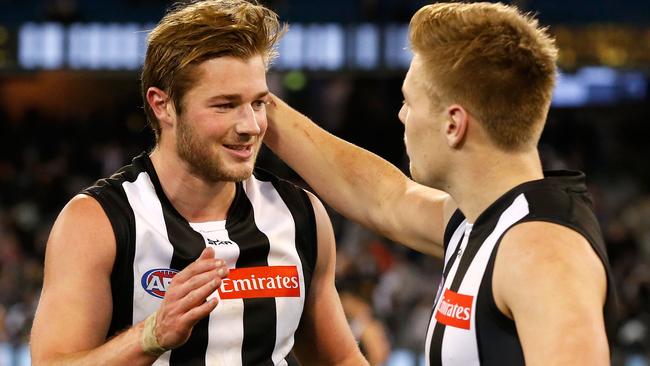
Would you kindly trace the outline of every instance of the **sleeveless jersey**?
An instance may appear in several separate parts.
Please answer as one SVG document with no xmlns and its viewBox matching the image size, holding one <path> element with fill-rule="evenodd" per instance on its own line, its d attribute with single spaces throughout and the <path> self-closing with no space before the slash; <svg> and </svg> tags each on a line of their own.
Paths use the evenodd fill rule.
<svg viewBox="0 0 650 366">
<path fill-rule="evenodd" d="M 586 238 L 604 265 L 607 275 L 607 299 L 603 310 L 609 335 L 615 322 L 616 296 L 603 238 L 592 207 L 592 201 L 586 187 L 584 174 L 578 172 L 556 171 L 546 173 L 544 179 L 527 182 L 514 188 L 502 196 L 482 213 L 471 225 L 459 210 L 454 213 L 445 230 L 445 252 L 443 278 L 440 284 L 427 334 L 425 346 L 427 365 L 444 366 L 496 365 L 504 366 L 525 364 L 523 353 L 514 322 L 500 312 L 494 300 L 492 289 L 492 278 L 495 258 L 502 238 L 509 229 L 522 222 L 543 221 L 557 224 L 573 229 Z"/>
<path fill-rule="evenodd" d="M 295 332 L 299 324 L 317 257 L 316 223 L 312 205 L 304 190 L 257 169 L 251 178 L 236 184 L 236 194 L 225 220 L 206 223 L 190 223 L 179 214 L 165 195 L 149 157 L 143 154 L 109 178 L 100 180 L 82 192 L 98 200 L 110 220 L 117 242 L 115 263 L 111 275 L 113 306 L 112 318 L 107 338 L 144 319 L 158 309 L 173 276 L 195 260 L 207 246 L 214 247 L 217 258 L 225 259 L 231 272 L 212 296 L 218 296 L 220 301 L 215 310 L 195 325 L 187 343 L 162 355 L 153 365 L 297 365 L 292 353 Z"/>
</svg>

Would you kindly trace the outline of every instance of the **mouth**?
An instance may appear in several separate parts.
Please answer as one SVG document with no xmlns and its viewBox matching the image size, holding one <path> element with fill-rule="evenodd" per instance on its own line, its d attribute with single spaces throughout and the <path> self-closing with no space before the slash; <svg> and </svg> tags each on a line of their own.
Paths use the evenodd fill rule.
<svg viewBox="0 0 650 366">
<path fill-rule="evenodd" d="M 223 147 L 232 155 L 240 159 L 247 159 L 251 157 L 253 153 L 253 144 L 224 144 Z"/>
</svg>

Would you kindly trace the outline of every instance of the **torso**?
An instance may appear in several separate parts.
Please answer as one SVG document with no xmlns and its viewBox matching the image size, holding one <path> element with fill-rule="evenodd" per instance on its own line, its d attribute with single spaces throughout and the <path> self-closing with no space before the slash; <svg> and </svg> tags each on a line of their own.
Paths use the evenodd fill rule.
<svg viewBox="0 0 650 366">
<path fill-rule="evenodd" d="M 524 358 L 514 322 L 502 314 L 495 303 L 492 291 L 492 277 L 495 259 L 501 239 L 508 230 L 517 224 L 530 221 L 545 221 L 569 227 L 585 237 L 601 260 L 607 272 L 608 284 L 608 295 L 604 310 L 606 319 L 613 323 L 615 296 L 604 243 L 584 182 L 584 174 L 570 172 L 551 172 L 545 179 L 524 183 L 505 194 L 480 215 L 474 224 L 470 224 L 460 211 L 455 211 L 445 231 L 445 253 L 444 276 L 437 295 L 432 316 L 427 333 L 426 346 L 427 365 L 524 365 Z"/>
<path fill-rule="evenodd" d="M 254 176 L 237 185 L 237 193 L 225 220 L 205 223 L 188 223 L 174 208 L 164 194 L 150 160 L 146 155 L 142 155 L 113 176 L 84 191 L 98 200 L 109 217 L 116 236 L 117 250 L 111 281 L 113 297 L 113 315 L 108 337 L 144 319 L 159 307 L 171 278 L 197 258 L 206 246 L 214 247 L 217 257 L 226 260 L 231 271 L 219 290 L 220 303 L 211 314 L 196 325 L 189 340 L 184 346 L 166 353 L 156 361 L 155 365 L 286 365 L 295 363 L 291 354 L 295 332 L 299 324 L 316 259 L 316 233 L 313 209 L 305 192 L 266 173 L 256 171 Z"/>
</svg>

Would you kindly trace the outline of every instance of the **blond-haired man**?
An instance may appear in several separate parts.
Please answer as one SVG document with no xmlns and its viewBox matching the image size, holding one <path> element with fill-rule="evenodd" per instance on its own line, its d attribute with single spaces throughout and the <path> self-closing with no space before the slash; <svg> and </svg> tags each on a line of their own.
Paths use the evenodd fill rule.
<svg viewBox="0 0 650 366">
<path fill-rule="evenodd" d="M 346 216 L 412 248 L 444 258 L 444 268 L 426 338 L 426 365 L 608 365 L 609 357 L 606 324 L 611 325 L 615 296 L 604 245 L 581 172 L 543 172 L 537 148 L 551 100 L 556 74 L 556 49 L 553 41 L 534 19 L 507 5 L 487 3 L 438 3 L 421 8 L 410 21 L 410 43 L 415 54 L 403 84 L 404 103 L 398 115 L 405 126 L 405 142 L 410 161 L 411 181 L 396 168 L 376 156 L 325 132 L 278 99 L 269 110 L 271 127 L 265 141 L 331 205 Z"/>
<path fill-rule="evenodd" d="M 268 98 L 266 71 L 275 43 L 283 31 L 274 13 L 259 5 L 241 0 L 207 0 L 179 6 L 167 14 L 150 35 L 142 79 L 142 92 L 148 118 L 156 134 L 156 145 L 151 153 L 140 155 L 113 176 L 99 181 L 71 200 L 58 217 L 48 241 L 43 290 L 32 332 L 32 360 L 37 365 L 295 365 L 297 357 L 303 364 L 346 365 L 366 364 L 347 325 L 334 284 L 334 246 L 331 225 L 322 204 L 311 194 L 261 171 L 253 173 L 255 160 L 267 126 L 265 109 Z"/>
</svg>

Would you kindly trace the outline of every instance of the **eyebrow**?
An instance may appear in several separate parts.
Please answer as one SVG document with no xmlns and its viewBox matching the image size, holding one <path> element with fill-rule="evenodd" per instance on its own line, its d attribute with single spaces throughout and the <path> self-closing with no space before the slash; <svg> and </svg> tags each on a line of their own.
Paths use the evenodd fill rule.
<svg viewBox="0 0 650 366">
<path fill-rule="evenodd" d="M 219 95 L 216 95 L 212 97 L 209 98 L 210 101 L 219 100 L 223 100 L 223 99 L 227 100 L 231 102 L 239 102 L 243 99 L 241 95 L 242 94 L 223 94 Z M 256 94 L 253 99 L 255 100 L 260 99 L 264 97 L 269 95 L 270 93 L 267 89 L 266 91 Z"/>
</svg>

